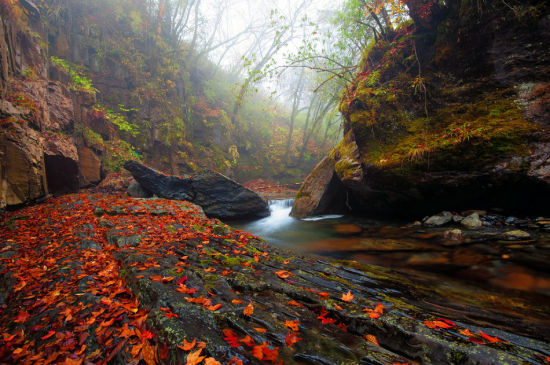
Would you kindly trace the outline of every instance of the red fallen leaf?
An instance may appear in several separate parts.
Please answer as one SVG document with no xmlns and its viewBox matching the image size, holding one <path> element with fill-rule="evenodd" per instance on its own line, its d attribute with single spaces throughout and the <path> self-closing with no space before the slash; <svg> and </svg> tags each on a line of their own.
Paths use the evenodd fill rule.
<svg viewBox="0 0 550 365">
<path fill-rule="evenodd" d="M 253 339 L 248 335 L 238 341 L 245 344 L 251 347 L 255 345 L 255 343 Z"/>
<path fill-rule="evenodd" d="M 201 343 L 200 341 L 197 345 L 197 349 L 198 348 L 204 349 L 207 345 L 206 343 L 201 341 Z"/>
<path fill-rule="evenodd" d="M 448 329 L 453 327 L 453 326 L 445 322 L 441 321 L 424 321 L 424 324 L 430 328 L 435 328 L 435 329 L 439 328 Z"/>
<path fill-rule="evenodd" d="M 299 322 L 298 320 L 294 320 L 292 321 L 285 321 L 285 326 L 292 330 L 292 331 L 297 332 L 299 331 Z"/>
<path fill-rule="evenodd" d="M 334 304 L 335 309 L 339 310 L 337 311 L 342 311 L 343 309 L 343 308 L 336 304 Z"/>
<path fill-rule="evenodd" d="M 263 360 L 266 361 L 276 362 L 278 357 L 278 352 L 279 348 L 277 347 L 272 348 L 274 349 L 269 349 L 267 346 L 262 349 L 264 356 Z"/>
<path fill-rule="evenodd" d="M 380 314 L 379 313 L 371 312 L 373 313 L 369 313 L 369 318 L 375 319 L 380 317 Z"/>
<path fill-rule="evenodd" d="M 275 274 L 281 278 L 281 279 L 285 279 L 292 275 L 295 275 L 288 271 L 282 270 L 280 271 L 275 272 Z"/>
<path fill-rule="evenodd" d="M 459 330 L 459 333 L 465 336 L 466 336 L 470 337 L 474 335 L 470 332 L 470 330 L 469 329 L 465 329 L 463 330 Z"/>
<path fill-rule="evenodd" d="M 241 345 L 237 336 L 235 332 L 230 329 L 223 329 L 222 331 L 224 334 L 224 340 L 232 347 L 240 347 Z"/>
<path fill-rule="evenodd" d="M 242 304 L 243 302 L 242 300 L 234 299 L 232 301 L 232 304 L 237 304 L 235 305 Z"/>
<path fill-rule="evenodd" d="M 367 341 L 372 343 L 378 346 L 380 346 L 380 345 L 376 337 L 376 336 L 368 334 L 363 336 Z"/>
<path fill-rule="evenodd" d="M 354 298 L 354 297 L 351 293 L 351 291 L 347 291 L 349 292 L 345 294 L 342 294 L 341 300 L 347 302 L 351 302 Z"/>
<path fill-rule="evenodd" d="M 17 333 L 13 335 L 7 334 L 9 333 L 4 333 L 3 336 L 5 336 L 1 339 L 5 342 L 9 342 L 14 339 L 17 335 Z"/>
<path fill-rule="evenodd" d="M 326 298 L 330 297 L 330 294 L 325 292 L 318 292 L 320 293 L 316 293 L 321 297 Z"/>
<path fill-rule="evenodd" d="M 382 303 L 378 302 L 376 306 L 375 307 L 374 312 L 379 314 L 383 314 L 383 311 L 385 307 L 384 306 Z"/>
<path fill-rule="evenodd" d="M 260 333 L 266 333 L 267 331 L 267 329 L 263 328 L 253 328 L 254 330 Z"/>
<path fill-rule="evenodd" d="M 254 308 L 252 302 L 251 302 L 244 308 L 243 313 L 245 316 L 249 316 L 253 314 Z"/>
<path fill-rule="evenodd" d="M 224 269 L 220 274 L 220 275 L 225 276 L 232 273 L 232 271 L 230 270 Z"/>
<path fill-rule="evenodd" d="M 486 334 L 480 330 L 478 331 L 480 335 L 480 336 L 491 343 L 494 343 L 503 342 L 503 340 L 498 338 L 499 337 L 493 337 L 489 335 Z"/>
<path fill-rule="evenodd" d="M 298 337 L 296 333 L 291 333 L 293 332 L 288 331 L 285 338 L 285 343 L 286 341 L 287 346 L 291 347 L 296 343 L 303 339 L 299 337 Z"/>
<path fill-rule="evenodd" d="M 189 351 L 195 347 L 196 343 L 196 338 L 191 342 L 187 342 L 186 339 L 183 339 L 183 346 L 178 345 L 177 347 L 185 351 Z"/>
<path fill-rule="evenodd" d="M 338 323 L 337 326 L 338 327 L 344 331 L 345 332 L 347 332 L 348 326 L 343 323 Z"/>
<path fill-rule="evenodd" d="M 51 330 L 44 336 L 40 338 L 43 340 L 47 339 L 53 336 L 56 332 L 52 330 Z"/>
<path fill-rule="evenodd" d="M 17 318 L 13 321 L 16 323 L 23 323 L 27 321 L 30 316 L 28 312 L 26 311 L 20 311 L 16 317 Z"/>
<path fill-rule="evenodd" d="M 235 356 L 230 360 L 229 365 L 243 365 L 243 361 Z"/>
<path fill-rule="evenodd" d="M 178 286 L 180 284 L 182 284 L 186 281 L 188 280 L 187 276 L 184 276 L 180 278 L 177 282 Z"/>
<path fill-rule="evenodd" d="M 290 263 L 290 260 L 285 260 L 284 259 L 283 264 L 285 264 L 285 265 Z"/>
<path fill-rule="evenodd" d="M 202 349 L 199 348 L 198 350 L 188 355 L 186 361 L 186 365 L 195 365 L 199 364 L 202 360 L 206 358 L 206 356 L 200 356 Z"/>
<path fill-rule="evenodd" d="M 140 337 L 141 341 L 144 342 L 148 340 L 153 338 L 153 334 L 150 332 L 146 330 L 142 332 L 141 333 L 141 337 L 138 333 L 138 337 Z"/>
<path fill-rule="evenodd" d="M 203 270 L 206 272 L 215 272 L 216 270 L 216 268 L 211 267 Z"/>
</svg>

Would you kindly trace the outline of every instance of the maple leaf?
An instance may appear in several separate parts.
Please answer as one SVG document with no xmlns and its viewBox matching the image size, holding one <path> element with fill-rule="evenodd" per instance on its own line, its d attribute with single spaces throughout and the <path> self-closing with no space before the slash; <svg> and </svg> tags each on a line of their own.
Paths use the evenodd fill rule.
<svg viewBox="0 0 550 365">
<path fill-rule="evenodd" d="M 199 348 L 198 350 L 188 355 L 186 361 L 186 365 L 195 365 L 199 364 L 202 360 L 206 358 L 206 356 L 200 356 L 202 349 Z"/>
<path fill-rule="evenodd" d="M 298 332 L 299 330 L 299 322 L 298 320 L 288 321 L 289 320 L 285 321 L 285 326 L 294 331 L 294 332 Z"/>
<path fill-rule="evenodd" d="M 383 314 L 383 311 L 385 307 L 384 306 L 382 303 L 378 302 L 376 306 L 375 307 L 374 312 L 379 314 Z"/>
<path fill-rule="evenodd" d="M 263 351 L 264 347 L 267 348 L 267 343 L 263 341 L 262 345 L 257 345 L 253 347 L 252 354 L 254 357 L 260 360 L 262 360 L 264 357 L 264 353 Z"/>
<path fill-rule="evenodd" d="M 331 297 L 330 296 L 330 294 L 325 292 L 319 292 L 317 293 L 320 297 L 325 298 Z"/>
<path fill-rule="evenodd" d="M 210 311 L 215 311 L 222 307 L 222 304 L 221 303 L 211 306 L 205 306 L 204 308 Z"/>
<path fill-rule="evenodd" d="M 503 342 L 503 340 L 498 338 L 499 337 L 493 337 L 487 334 L 486 334 L 480 330 L 478 331 L 480 335 L 480 336 L 491 343 L 494 343 Z"/>
<path fill-rule="evenodd" d="M 243 302 L 242 300 L 234 299 L 232 301 L 233 304 L 239 305 L 237 304 L 242 304 Z"/>
<path fill-rule="evenodd" d="M 345 294 L 342 294 L 341 300 L 347 302 L 351 302 L 354 298 L 354 297 L 351 293 L 351 291 L 347 291 L 349 292 Z"/>
<path fill-rule="evenodd" d="M 185 351 L 189 351 L 195 347 L 196 343 L 196 338 L 191 342 L 187 342 L 185 338 L 183 340 L 183 346 L 178 345 L 177 347 Z"/>
<path fill-rule="evenodd" d="M 376 337 L 376 336 L 368 334 L 363 336 L 367 341 L 372 343 L 378 346 L 380 346 L 380 345 Z"/>
<path fill-rule="evenodd" d="M 298 306 L 305 307 L 304 305 L 300 303 L 295 301 L 296 300 L 293 300 L 286 303 L 293 306 Z"/>
<path fill-rule="evenodd" d="M 299 337 L 298 337 L 296 333 L 291 333 L 293 332 L 288 331 L 285 338 L 285 343 L 286 341 L 287 346 L 291 347 L 296 343 L 301 340 L 303 339 Z"/>
<path fill-rule="evenodd" d="M 248 335 L 238 341 L 245 344 L 251 347 L 255 345 L 254 340 Z"/>
<path fill-rule="evenodd" d="M 282 279 L 285 279 L 294 274 L 291 273 L 291 272 L 283 270 L 280 271 L 278 271 L 274 273 Z"/>
<path fill-rule="evenodd" d="M 232 365 L 243 365 L 243 361 L 235 356 L 230 360 L 229 364 Z"/>
<path fill-rule="evenodd" d="M 245 316 L 249 316 L 253 314 L 254 310 L 254 308 L 252 302 L 251 302 L 244 308 L 243 313 Z"/>
<path fill-rule="evenodd" d="M 459 333 L 465 336 L 466 336 L 470 337 L 474 335 L 470 332 L 470 330 L 468 329 L 462 329 L 464 330 L 459 330 Z"/>
<path fill-rule="evenodd" d="M 147 364 L 148 365 L 156 365 L 158 361 L 157 360 L 157 346 L 153 346 L 148 342 L 150 341 L 146 341 L 143 345 L 142 352 L 141 351 L 143 358 Z"/>
<path fill-rule="evenodd" d="M 188 280 L 187 276 L 185 276 L 181 277 L 179 280 L 178 279 L 176 283 L 179 285 L 179 284 L 183 284 L 184 282 Z"/>
<path fill-rule="evenodd" d="M 23 323 L 27 321 L 30 316 L 28 312 L 26 311 L 20 311 L 16 317 L 16 319 L 12 322 L 19 323 Z"/>
<path fill-rule="evenodd" d="M 224 340 L 232 347 L 240 347 L 241 345 L 237 336 L 234 331 L 233 331 L 230 329 L 223 329 L 222 331 L 224 334 Z"/>
<path fill-rule="evenodd" d="M 52 330 L 50 330 L 46 335 L 41 337 L 42 341 L 43 340 L 47 339 L 53 336 L 56 332 Z"/>
<path fill-rule="evenodd" d="M 205 363 L 203 364 L 208 365 L 220 365 L 222 364 L 213 358 L 211 357 L 205 359 Z"/>
<path fill-rule="evenodd" d="M 424 321 L 424 323 L 427 327 L 431 328 L 435 328 L 435 329 L 439 328 L 448 329 L 454 327 L 454 325 L 448 324 L 448 323 L 444 321 L 439 320 L 437 321 Z"/>
</svg>

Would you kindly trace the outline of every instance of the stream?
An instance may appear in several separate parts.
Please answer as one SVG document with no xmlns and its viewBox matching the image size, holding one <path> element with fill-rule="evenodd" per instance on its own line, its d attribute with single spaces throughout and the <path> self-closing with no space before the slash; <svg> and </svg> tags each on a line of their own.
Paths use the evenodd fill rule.
<svg viewBox="0 0 550 365">
<path fill-rule="evenodd" d="M 270 244 L 302 254 L 323 256 L 343 260 L 353 260 L 363 264 L 377 265 L 408 276 L 414 276 L 424 291 L 422 295 L 432 292 L 445 296 L 455 305 L 479 305 L 518 316 L 527 321 L 545 327 L 550 326 L 550 239 L 548 233 L 536 232 L 531 239 L 523 242 L 494 239 L 495 229 L 485 228 L 480 231 L 467 232 L 471 237 L 461 242 L 450 240 L 445 236 L 445 232 L 456 227 L 431 228 L 407 225 L 408 222 L 390 222 L 350 216 L 330 215 L 299 219 L 289 216 L 293 199 L 269 201 L 271 215 L 262 219 L 232 224 L 236 227 L 265 239 Z"/>
</svg>

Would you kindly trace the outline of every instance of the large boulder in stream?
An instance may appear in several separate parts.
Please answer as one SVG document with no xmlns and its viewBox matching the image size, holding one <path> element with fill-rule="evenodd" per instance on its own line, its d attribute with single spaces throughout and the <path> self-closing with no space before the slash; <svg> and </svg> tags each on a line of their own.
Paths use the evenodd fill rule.
<svg viewBox="0 0 550 365">
<path fill-rule="evenodd" d="M 183 177 L 166 175 L 156 170 L 146 166 L 136 161 L 127 161 L 124 166 L 145 190 L 163 198 L 177 200 L 187 200 L 202 207 L 205 213 L 210 217 L 225 219 L 237 219 L 255 217 L 264 217 L 269 215 L 269 209 L 266 201 L 254 192 L 221 174 L 211 171 Z"/>
<path fill-rule="evenodd" d="M 361 70 L 343 95 L 339 107 L 344 119 L 344 139 L 330 154 L 325 164 L 332 165 L 339 180 L 345 187 L 351 212 L 364 215 L 418 218 L 444 210 L 457 211 L 468 209 L 499 209 L 505 212 L 533 216 L 544 216 L 550 213 L 550 23 L 550 9 L 546 1 L 535 0 L 511 9 L 502 2 L 486 2 L 475 12 L 466 1 L 447 2 L 433 18 L 427 17 L 421 27 L 406 27 L 388 37 L 396 41 L 375 43 L 364 56 Z M 325 183 L 314 171 L 301 190 L 307 191 Z M 324 211 L 315 213 L 332 213 L 333 206 Z M 525 21 L 517 20 L 525 15 Z"/>
</svg>

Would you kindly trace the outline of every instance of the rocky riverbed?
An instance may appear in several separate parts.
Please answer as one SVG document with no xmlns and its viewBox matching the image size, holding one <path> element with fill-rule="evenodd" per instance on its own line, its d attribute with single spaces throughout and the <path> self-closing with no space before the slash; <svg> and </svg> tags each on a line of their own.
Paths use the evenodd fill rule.
<svg viewBox="0 0 550 365">
<path fill-rule="evenodd" d="M 0 323 L 2 338 L 0 356 L 3 362 L 130 363 L 193 363 L 203 355 L 208 364 L 231 363 L 343 364 L 434 363 L 497 364 L 546 363 L 550 357 L 548 307 L 521 299 L 490 306 L 491 294 L 464 286 L 447 288 L 381 267 L 301 255 L 272 247 L 261 239 L 204 216 L 195 205 L 161 199 L 136 199 L 120 196 L 81 194 L 61 197 L 4 216 L 0 233 L 2 287 Z"/>
</svg>

